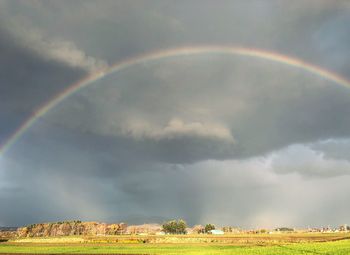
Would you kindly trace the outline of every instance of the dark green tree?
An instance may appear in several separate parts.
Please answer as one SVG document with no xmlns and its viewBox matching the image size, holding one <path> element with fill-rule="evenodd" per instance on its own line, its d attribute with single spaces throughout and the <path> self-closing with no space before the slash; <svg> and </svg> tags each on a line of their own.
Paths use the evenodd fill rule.
<svg viewBox="0 0 350 255">
<path fill-rule="evenodd" d="M 162 225 L 163 229 L 163 230 L 165 233 L 174 234 L 186 234 L 186 230 L 187 226 L 186 222 L 184 220 L 180 219 L 181 220 L 173 220 L 166 222 Z"/>
<path fill-rule="evenodd" d="M 179 221 L 178 219 L 177 226 L 177 234 L 186 234 L 187 223 L 184 220 L 180 219 Z"/>
<path fill-rule="evenodd" d="M 209 233 L 209 231 L 214 230 L 215 230 L 215 225 L 211 224 L 206 224 L 205 229 L 205 233 Z"/>
</svg>

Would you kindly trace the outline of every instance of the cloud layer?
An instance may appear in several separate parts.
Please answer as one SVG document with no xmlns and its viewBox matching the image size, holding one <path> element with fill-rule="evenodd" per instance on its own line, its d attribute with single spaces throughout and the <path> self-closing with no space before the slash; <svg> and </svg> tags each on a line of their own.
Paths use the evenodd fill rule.
<svg viewBox="0 0 350 255">
<path fill-rule="evenodd" d="M 191 224 L 210 222 L 247 227 L 262 227 L 342 224 L 348 220 L 348 183 L 350 176 L 350 118 L 348 112 L 350 104 L 350 90 L 301 69 L 250 57 L 205 54 L 195 56 L 179 57 L 143 63 L 106 76 L 70 97 L 39 119 L 6 154 L 0 155 L 0 205 L 0 225 L 18 225 L 41 221 L 53 221 L 79 218 L 83 220 L 122 221 L 139 223 L 183 217 Z M 41 105 L 61 91 L 88 74 L 124 59 L 155 50 L 190 45 L 235 45 L 279 52 L 299 58 L 348 77 L 350 56 L 349 5 L 348 1 L 299 1 L 288 3 L 277 1 L 223 1 L 216 5 L 209 1 L 152 1 L 148 2 L 94 1 L 2 1 L 0 6 L 0 141 L 5 141 L 13 131 Z"/>
</svg>

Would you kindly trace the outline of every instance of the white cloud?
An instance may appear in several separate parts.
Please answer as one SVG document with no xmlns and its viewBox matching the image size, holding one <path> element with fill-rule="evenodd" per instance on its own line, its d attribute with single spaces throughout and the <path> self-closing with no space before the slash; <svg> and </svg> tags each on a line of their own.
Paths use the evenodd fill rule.
<svg viewBox="0 0 350 255">
<path fill-rule="evenodd" d="M 272 168 L 276 173 L 280 173 L 285 174 L 296 172 L 303 176 L 312 177 L 332 177 L 342 175 L 350 175 L 350 163 L 348 160 L 340 159 L 336 159 L 328 157 L 323 152 L 314 150 L 308 145 L 292 145 L 280 151 L 273 153 L 269 156 L 271 159 L 271 164 Z"/>
<path fill-rule="evenodd" d="M 80 68 L 88 72 L 92 72 L 105 69 L 108 65 L 105 60 L 98 59 L 88 55 L 88 54 L 81 49 L 78 48 L 74 42 L 65 39 L 59 38 L 50 38 L 44 35 L 40 30 L 24 25 L 20 22 L 16 23 L 12 23 L 14 28 L 10 31 L 14 37 L 20 44 L 46 59 L 60 62 L 72 67 L 76 68 Z"/>
<path fill-rule="evenodd" d="M 98 70 L 104 69 L 107 67 L 107 63 L 101 60 L 99 60 L 87 55 L 85 52 L 77 48 L 75 44 L 72 42 L 61 40 L 51 40 L 53 41 L 45 40 L 37 41 L 36 47 L 32 48 L 38 53 L 44 51 L 45 56 L 54 60 L 60 61 L 69 65 L 75 67 L 81 68 L 91 72 Z"/>
<path fill-rule="evenodd" d="M 159 140 L 162 139 L 173 139 L 179 137 L 187 136 L 191 136 L 205 138 L 213 138 L 225 140 L 231 142 L 234 140 L 232 135 L 229 129 L 224 126 L 217 123 L 185 122 L 181 119 L 177 118 L 172 118 L 164 127 L 156 126 L 152 125 L 152 124 L 142 120 L 136 120 L 130 121 L 123 126 L 122 131 L 124 135 L 130 135 L 137 139 L 141 138 L 147 138 Z"/>
<path fill-rule="evenodd" d="M 350 161 L 350 139 L 329 139 L 327 140 L 322 141 L 310 145 L 313 150 L 320 152 L 324 154 L 326 158 L 339 159 L 347 160 Z"/>
</svg>

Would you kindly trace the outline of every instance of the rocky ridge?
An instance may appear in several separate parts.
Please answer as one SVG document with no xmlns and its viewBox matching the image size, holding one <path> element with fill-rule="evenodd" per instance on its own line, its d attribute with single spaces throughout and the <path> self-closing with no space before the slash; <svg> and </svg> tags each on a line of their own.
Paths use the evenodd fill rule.
<svg viewBox="0 0 350 255">
<path fill-rule="evenodd" d="M 16 232 L 16 237 L 49 237 L 81 235 L 87 236 L 110 235 L 124 234 L 126 232 L 127 226 L 125 223 L 111 224 L 95 222 L 68 221 L 67 221 L 63 222 L 47 223 L 40 223 L 18 228 Z"/>
</svg>

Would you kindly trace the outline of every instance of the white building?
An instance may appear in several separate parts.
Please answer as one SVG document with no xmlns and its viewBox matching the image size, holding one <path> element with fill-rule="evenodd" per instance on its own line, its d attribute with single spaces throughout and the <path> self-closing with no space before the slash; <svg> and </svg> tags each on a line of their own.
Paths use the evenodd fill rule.
<svg viewBox="0 0 350 255">
<path fill-rule="evenodd" d="M 221 230 L 215 229 L 214 230 L 210 230 L 209 233 L 215 235 L 222 235 L 225 233 Z"/>
</svg>

